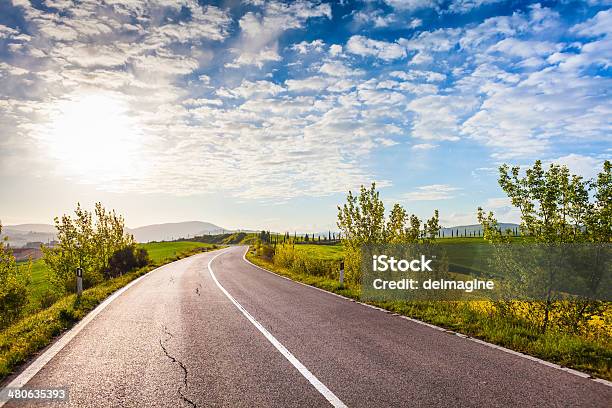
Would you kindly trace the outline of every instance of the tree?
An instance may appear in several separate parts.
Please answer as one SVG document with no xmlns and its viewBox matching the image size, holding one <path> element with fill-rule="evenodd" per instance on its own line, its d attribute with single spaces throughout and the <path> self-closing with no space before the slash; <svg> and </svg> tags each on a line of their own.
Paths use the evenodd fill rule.
<svg viewBox="0 0 612 408">
<path fill-rule="evenodd" d="M 386 238 L 387 242 L 392 243 L 403 243 L 408 241 L 408 229 L 406 228 L 406 224 L 408 216 L 406 211 L 401 205 L 396 203 L 392 209 L 386 227 Z"/>
<path fill-rule="evenodd" d="M 342 243 L 345 248 L 345 263 L 346 277 L 347 281 L 358 282 L 360 279 L 360 269 L 361 247 L 364 245 L 384 243 L 385 234 L 384 205 L 376 189 L 375 183 L 372 183 L 371 187 L 368 189 L 361 185 L 359 196 L 354 196 L 350 190 L 348 193 L 346 202 L 342 207 L 338 206 L 338 219 L 337 224 L 340 230 L 340 234 Z"/>
<path fill-rule="evenodd" d="M 605 161 L 603 165 L 602 171 L 598 174 L 597 179 L 589 184 L 590 189 L 594 191 L 594 202 L 588 208 L 588 212 L 584 215 L 585 225 L 585 233 L 587 240 L 591 242 L 608 243 L 612 242 L 612 165 L 610 161 Z"/>
<path fill-rule="evenodd" d="M 28 302 L 28 292 L 27 287 L 30 268 L 30 263 L 20 269 L 17 265 L 14 256 L 6 243 L 7 239 L 5 236 L 4 241 L 0 241 L 0 329 L 5 327 L 20 316 L 24 308 Z M 2 230 L 2 226 L 0 223 L 0 234 Z"/>
<path fill-rule="evenodd" d="M 533 237 L 537 242 L 556 243 L 578 242 L 584 240 L 585 222 L 592 205 L 589 204 L 589 183 L 584 181 L 580 176 L 570 175 L 568 167 L 553 164 L 545 171 L 539 159 L 531 168 L 526 169 L 525 176 L 521 178 L 519 165 L 511 168 L 507 165 L 500 166 L 499 184 L 511 200 L 512 204 L 521 211 L 521 230 Z"/>
<path fill-rule="evenodd" d="M 433 242 L 438 235 L 441 228 L 439 222 L 439 213 L 437 209 L 436 209 L 433 216 L 425 222 L 424 227 L 424 235 L 423 240 L 427 242 Z"/>
<path fill-rule="evenodd" d="M 103 280 L 107 271 L 110 266 L 109 262 L 114 253 L 126 247 L 134 245 L 133 237 L 125 232 L 124 220 L 113 211 L 107 212 L 100 203 L 96 203 L 94 214 L 84 209 L 83 210 L 78 202 L 74 217 L 64 215 L 60 218 L 55 217 L 55 223 L 59 244 L 52 248 L 43 248 L 43 258 L 51 271 L 50 278 L 51 283 L 59 293 L 75 292 L 76 282 L 75 272 L 77 267 L 83 268 L 83 284 L 85 288 L 93 286 Z M 94 215 L 96 219 L 94 223 Z"/>
<path fill-rule="evenodd" d="M 549 325 L 551 311 L 555 308 L 566 307 L 565 315 L 569 315 L 568 324 L 575 328 L 586 321 L 591 316 L 601 311 L 600 302 L 594 301 L 589 297 L 575 296 L 570 301 L 558 302 L 564 295 L 558 288 L 558 281 L 572 280 L 587 288 L 587 292 L 594 294 L 600 290 L 599 286 L 607 279 L 606 269 L 596 262 L 587 267 L 568 269 L 558 265 L 570 264 L 589 252 L 585 258 L 606 259 L 610 249 L 599 245 L 562 247 L 558 244 L 595 243 L 612 243 L 612 178 L 610 161 L 605 161 L 602 170 L 595 180 L 585 181 L 582 177 L 570 174 L 568 167 L 552 164 L 545 170 L 539 160 L 521 176 L 519 166 L 502 165 L 499 169 L 499 184 L 521 213 L 520 235 L 526 235 L 539 246 L 531 251 L 538 251 L 545 267 L 531 269 L 531 276 L 525 276 L 528 280 L 541 283 L 545 294 L 543 302 L 533 302 L 534 305 L 540 305 L 543 312 L 542 331 L 546 330 Z M 503 235 L 497 231 L 497 222 L 491 213 L 485 215 L 479 207 L 479 221 L 483 226 L 485 238 L 492 242 L 509 241 L 509 234 Z"/>
<path fill-rule="evenodd" d="M 367 189 L 361 185 L 359 196 L 354 196 L 350 190 L 347 197 L 347 201 L 342 207 L 338 206 L 338 220 L 337 224 L 341 232 L 344 236 L 343 242 L 347 243 L 351 248 L 358 248 L 362 245 L 368 244 L 383 243 L 385 235 L 384 206 L 374 183 Z"/>
<path fill-rule="evenodd" d="M 413 214 L 409 216 L 406 210 L 399 204 L 394 205 L 386 222 L 384 206 L 374 182 L 369 189 L 361 186 L 359 195 L 355 196 L 349 190 L 346 203 L 342 207 L 338 206 L 338 220 L 337 224 L 340 230 L 340 236 L 346 252 L 345 264 L 348 277 L 349 273 L 355 279 L 359 279 L 359 272 L 360 250 L 363 245 L 371 245 L 392 243 L 396 244 L 419 243 L 433 242 L 440 230 L 438 210 L 435 210 L 434 215 L 423 224 L 419 218 Z"/>
</svg>

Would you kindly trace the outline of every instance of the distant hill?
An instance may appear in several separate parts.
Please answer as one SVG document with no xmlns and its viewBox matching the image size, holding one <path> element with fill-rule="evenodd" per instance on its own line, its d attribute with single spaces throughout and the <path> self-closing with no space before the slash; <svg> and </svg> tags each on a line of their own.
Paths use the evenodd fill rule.
<svg viewBox="0 0 612 408">
<path fill-rule="evenodd" d="M 444 234 L 445 237 L 448 237 L 452 235 L 456 236 L 457 232 L 459 233 L 459 236 L 470 236 L 475 234 L 478 235 L 482 235 L 483 231 L 481 224 L 474 224 L 472 225 L 466 225 L 450 227 L 441 228 L 441 234 Z M 509 223 L 499 223 L 499 227 L 504 231 L 508 229 L 513 230 L 519 228 L 519 224 Z"/>
<path fill-rule="evenodd" d="M 168 223 L 149 225 L 131 229 L 126 227 L 126 232 L 133 234 L 136 242 L 166 241 L 203 235 L 228 233 L 232 231 L 223 228 L 211 223 L 196 221 L 187 221 L 189 222 Z M 9 244 L 13 247 L 23 247 L 29 243 L 36 242 L 46 243 L 56 239 L 55 228 L 53 225 L 43 224 L 21 224 L 3 226 L 2 231 L 2 238 L 7 235 L 9 239 Z"/>
<path fill-rule="evenodd" d="M 210 235 L 205 234 L 191 238 L 188 240 L 199 242 L 214 244 L 230 245 L 234 245 L 238 244 L 247 245 L 254 244 L 257 240 L 259 233 L 255 232 L 248 232 L 242 231 L 238 232 Z"/>
<path fill-rule="evenodd" d="M 27 232 L 46 233 L 55 234 L 56 230 L 54 225 L 46 224 L 20 224 L 18 225 L 11 225 L 3 226 L 3 228 L 27 233 Z"/>
<path fill-rule="evenodd" d="M 0 238 L 8 237 L 8 242 L 11 247 L 22 247 L 30 243 L 40 242 L 41 243 L 47 243 L 56 239 L 55 228 L 53 225 L 45 224 L 22 224 L 18 225 L 11 225 L 3 226 Z"/>
<path fill-rule="evenodd" d="M 127 230 L 129 233 L 133 234 L 136 241 L 144 243 L 154 241 L 165 241 L 211 234 L 220 234 L 230 231 L 211 223 L 198 221 L 187 221 L 189 222 L 168 223 L 149 225 Z"/>
</svg>

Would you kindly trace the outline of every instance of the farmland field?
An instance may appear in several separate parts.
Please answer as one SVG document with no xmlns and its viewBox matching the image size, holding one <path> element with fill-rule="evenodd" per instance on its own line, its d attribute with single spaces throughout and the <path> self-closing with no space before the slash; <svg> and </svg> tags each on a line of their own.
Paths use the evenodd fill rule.
<svg viewBox="0 0 612 408">
<path fill-rule="evenodd" d="M 181 254 L 200 248 L 209 248 L 214 245 L 198 242 L 191 242 L 179 241 L 177 242 L 163 242 L 140 244 L 137 245 L 147 250 L 152 263 L 157 264 L 163 263 L 166 260 L 174 258 Z M 30 274 L 29 294 L 31 307 L 37 306 L 43 294 L 49 287 L 49 272 L 44 260 L 41 258 L 32 262 Z M 27 261 L 18 262 L 19 267 L 26 269 Z"/>
</svg>

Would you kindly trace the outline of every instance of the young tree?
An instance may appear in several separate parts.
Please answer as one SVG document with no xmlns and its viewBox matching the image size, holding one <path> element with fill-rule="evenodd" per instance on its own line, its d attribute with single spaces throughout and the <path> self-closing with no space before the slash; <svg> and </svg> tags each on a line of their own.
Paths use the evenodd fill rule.
<svg viewBox="0 0 612 408">
<path fill-rule="evenodd" d="M 386 238 L 387 242 L 392 243 L 403 243 L 408 241 L 408 231 L 406 224 L 408 216 L 406 211 L 401 205 L 396 203 L 392 209 L 386 227 Z"/>
<path fill-rule="evenodd" d="M 384 206 L 379 194 L 376 190 L 375 183 L 372 183 L 371 187 L 368 189 L 361 185 L 359 196 L 354 196 L 350 190 L 346 202 L 342 207 L 338 206 L 338 219 L 337 224 L 340 230 L 340 234 L 343 246 L 345 247 L 345 265 L 347 281 L 358 282 L 360 279 L 360 269 L 361 247 L 363 245 L 384 243 L 385 233 Z"/>
<path fill-rule="evenodd" d="M 76 287 L 76 268 L 83 268 L 83 283 L 85 288 L 93 286 L 103 280 L 110 266 L 110 260 L 116 252 L 134 245 L 133 237 L 125 232 L 124 220 L 113 211 L 107 212 L 101 204 L 97 203 L 93 214 L 86 210 L 82 209 L 78 202 L 74 217 L 64 215 L 60 218 L 56 218 L 55 222 L 59 244 L 52 248 L 42 248 L 44 261 L 49 267 L 51 272 L 50 281 L 59 293 L 74 292 Z M 94 214 L 96 218 L 94 223 Z"/>
<path fill-rule="evenodd" d="M 431 242 L 435 240 L 438 235 L 441 228 L 439 221 L 439 213 L 437 209 L 436 209 L 433 216 L 425 222 L 424 227 L 424 241 Z"/>
<path fill-rule="evenodd" d="M 359 196 L 354 196 L 350 190 L 347 197 L 347 201 L 342 207 L 338 206 L 338 220 L 337 224 L 344 237 L 343 241 L 353 248 L 357 248 L 365 244 L 383 243 L 385 235 L 384 206 L 374 183 L 367 189 L 361 185 Z"/>
<path fill-rule="evenodd" d="M 570 279 L 579 282 L 586 282 L 591 293 L 597 293 L 599 284 L 610 277 L 604 276 L 606 268 L 595 267 L 581 268 L 570 271 L 574 276 L 565 276 L 569 273 L 556 265 L 560 262 L 559 257 L 577 258 L 581 249 L 574 246 L 565 250 L 556 244 L 581 243 L 612 243 L 612 179 L 610 162 L 606 161 L 596 180 L 588 182 L 578 175 L 571 175 L 567 167 L 551 164 L 546 171 L 539 160 L 521 176 L 519 166 L 510 167 L 506 164 L 500 167 L 499 184 L 521 213 L 520 235 L 527 235 L 535 242 L 545 246 L 540 251 L 548 266 L 543 269 L 542 275 L 530 280 L 542 282 L 545 292 L 545 299 L 541 302 L 533 302 L 540 305 L 543 312 L 542 331 L 547 329 L 553 308 L 565 307 L 572 310 L 563 314 L 572 316 L 570 325 L 576 327 L 592 315 L 600 311 L 599 302 L 592 301 L 588 296 L 584 298 L 576 297 L 571 301 L 557 302 L 561 295 L 556 288 L 557 282 L 561 279 L 559 274 L 563 273 L 563 280 Z M 485 238 L 491 241 L 499 240 L 501 235 L 492 231 L 497 225 L 491 212 L 486 217 L 479 208 L 479 220 L 483 226 Z M 595 245 L 595 250 L 604 252 L 610 249 Z M 537 274 L 538 268 L 532 268 Z"/>
</svg>

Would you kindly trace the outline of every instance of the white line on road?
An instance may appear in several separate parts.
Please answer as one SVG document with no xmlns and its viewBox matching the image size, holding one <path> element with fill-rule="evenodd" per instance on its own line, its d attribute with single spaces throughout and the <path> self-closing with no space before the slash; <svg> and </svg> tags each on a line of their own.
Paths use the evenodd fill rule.
<svg viewBox="0 0 612 408">
<path fill-rule="evenodd" d="M 209 273 L 216 284 L 225 295 L 242 313 L 267 339 L 317 390 L 321 394 L 335 407 L 347 407 L 344 403 L 306 368 L 302 363 L 265 328 L 238 302 L 228 292 L 218 281 L 212 269 L 211 265 L 215 258 L 228 251 L 216 255 L 209 261 L 208 266 Z"/>
</svg>

